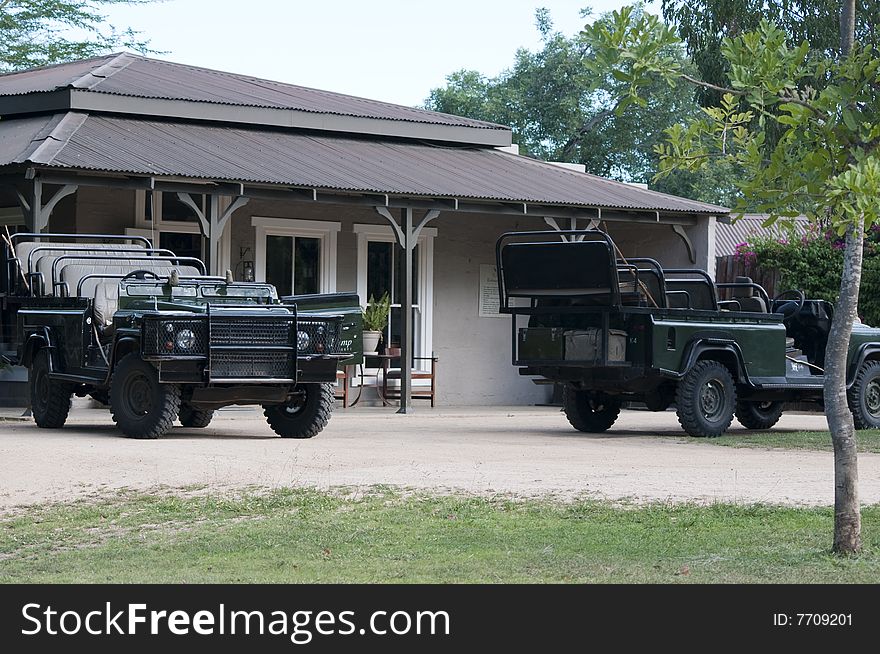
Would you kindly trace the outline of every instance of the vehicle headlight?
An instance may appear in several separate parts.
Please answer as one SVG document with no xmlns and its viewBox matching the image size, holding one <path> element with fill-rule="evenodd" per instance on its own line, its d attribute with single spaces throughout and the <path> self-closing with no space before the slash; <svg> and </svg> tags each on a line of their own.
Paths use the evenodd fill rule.
<svg viewBox="0 0 880 654">
<path fill-rule="evenodd" d="M 304 331 L 297 331 L 297 346 L 298 350 L 303 351 L 307 350 L 310 344 L 311 340 L 308 333 Z"/>
<path fill-rule="evenodd" d="M 177 347 L 182 350 L 190 350 L 196 345 L 196 337 L 193 331 L 189 329 L 182 329 L 177 332 L 175 340 Z"/>
</svg>

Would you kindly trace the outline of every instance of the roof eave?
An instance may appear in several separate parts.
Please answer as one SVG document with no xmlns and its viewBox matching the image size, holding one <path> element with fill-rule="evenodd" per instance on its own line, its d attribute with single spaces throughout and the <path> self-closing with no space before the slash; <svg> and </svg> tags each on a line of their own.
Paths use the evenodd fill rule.
<svg viewBox="0 0 880 654">
<path fill-rule="evenodd" d="M 133 175 L 39 165 L 31 165 L 29 175 L 38 175 L 46 184 L 110 187 L 164 191 L 213 192 L 229 195 L 244 195 L 249 197 L 314 203 L 371 206 L 384 206 L 391 208 L 435 209 L 450 212 L 481 213 L 529 217 L 540 219 L 547 217 L 567 219 L 599 219 L 603 221 L 692 226 L 715 213 L 700 211 L 677 211 L 636 208 L 530 202 L 515 202 L 484 198 L 457 198 L 442 196 L 401 195 L 345 189 L 298 187 L 286 185 L 260 184 L 235 180 L 214 180 L 158 176 Z"/>
</svg>

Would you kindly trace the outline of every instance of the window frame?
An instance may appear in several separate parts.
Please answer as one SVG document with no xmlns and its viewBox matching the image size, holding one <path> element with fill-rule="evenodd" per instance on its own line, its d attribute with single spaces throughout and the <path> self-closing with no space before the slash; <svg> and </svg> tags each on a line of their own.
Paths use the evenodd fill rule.
<svg viewBox="0 0 880 654">
<path fill-rule="evenodd" d="M 335 293 L 337 286 L 337 250 L 338 234 L 341 230 L 341 222 L 252 216 L 251 223 L 255 230 L 254 267 L 255 280 L 265 283 L 266 267 L 266 237 L 271 236 L 313 238 L 319 239 L 321 246 L 319 293 Z"/>
</svg>

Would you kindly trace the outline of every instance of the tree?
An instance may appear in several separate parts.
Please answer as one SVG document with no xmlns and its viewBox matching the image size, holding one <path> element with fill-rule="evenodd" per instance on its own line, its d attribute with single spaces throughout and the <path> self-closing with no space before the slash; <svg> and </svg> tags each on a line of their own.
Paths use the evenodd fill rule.
<svg viewBox="0 0 880 654">
<path fill-rule="evenodd" d="M 787 34 L 787 45 L 794 47 L 806 40 L 810 42 L 812 49 L 829 56 L 838 51 L 840 40 L 839 24 L 840 0 L 662 0 L 662 14 L 667 23 L 677 25 L 679 35 L 683 40 L 702 80 L 717 85 L 725 85 L 730 71 L 722 52 L 724 38 L 733 37 L 758 28 L 762 19 L 772 21 Z M 873 0 L 860 0 L 860 7 L 854 27 L 857 39 L 864 43 L 878 42 L 880 23 L 880 4 Z M 697 96 L 701 103 L 709 106 L 718 104 L 720 96 L 716 89 L 697 87 Z"/>
<path fill-rule="evenodd" d="M 521 153 L 542 159 L 584 164 L 589 172 L 628 181 L 648 182 L 657 171 L 658 161 L 654 148 L 663 138 L 667 127 L 698 111 L 689 89 L 669 85 L 660 80 L 647 82 L 652 102 L 650 107 L 634 107 L 629 112 L 614 112 L 625 83 L 607 71 L 597 71 L 586 64 L 594 56 L 590 46 L 580 34 L 570 38 L 555 30 L 546 10 L 538 10 L 536 20 L 544 46 L 536 53 L 521 48 L 516 54 L 512 67 L 494 78 L 488 78 L 475 71 L 462 70 L 448 75 L 446 87 L 433 89 L 425 103 L 425 108 L 510 125 Z M 680 194 L 708 201 L 726 201 L 735 190 L 726 169 L 719 170 L 714 183 L 705 183 L 710 177 L 684 174 L 670 177 L 661 182 Z M 688 66 L 682 47 L 675 45 L 668 48 L 668 55 L 682 67 Z M 604 15 L 597 22 L 605 25 L 610 18 Z"/>
<path fill-rule="evenodd" d="M 846 383 L 847 352 L 858 303 L 864 230 L 880 220 L 880 69 L 880 59 L 876 45 L 854 43 L 854 0 L 844 0 L 841 16 L 841 46 L 838 54 L 812 49 L 807 41 L 791 47 L 786 31 L 763 19 L 756 30 L 724 39 L 720 47 L 729 74 L 727 87 L 689 76 L 664 53 L 670 44 L 678 42 L 673 29 L 648 16 L 636 17 L 628 8 L 614 14 L 611 26 L 586 26 L 584 35 L 597 53 L 594 64 L 631 81 L 627 94 L 635 104 L 645 104 L 646 80 L 658 77 L 673 85 L 684 81 L 722 93 L 720 104 L 705 108 L 702 116 L 668 129 L 666 143 L 659 146 L 661 175 L 676 169 L 698 171 L 717 158 L 736 162 L 745 173 L 739 184 L 744 196 L 770 215 L 770 221 L 803 213 L 817 220 L 827 219 L 846 240 L 839 296 L 826 349 L 824 403 L 834 449 L 835 471 L 835 505 L 834 552 L 856 553 L 861 547 L 855 424 L 848 407 Z M 767 139 L 768 132 L 779 128 L 779 139 Z M 825 80 L 820 90 L 811 83 L 814 79 Z"/>
<path fill-rule="evenodd" d="M 128 5 L 145 4 L 156 0 L 0 0 L 0 73 L 96 56 L 119 48 L 149 53 L 148 42 L 130 28 L 118 32 L 113 26 L 105 26 L 106 17 L 99 11 L 102 7 L 124 4 Z"/>
</svg>

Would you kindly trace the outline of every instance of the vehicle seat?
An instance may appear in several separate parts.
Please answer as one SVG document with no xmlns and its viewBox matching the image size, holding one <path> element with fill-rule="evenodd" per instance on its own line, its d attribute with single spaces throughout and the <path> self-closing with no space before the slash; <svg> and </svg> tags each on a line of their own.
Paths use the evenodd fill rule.
<svg viewBox="0 0 880 654">
<path fill-rule="evenodd" d="M 768 313 L 768 308 L 763 298 L 756 294 L 756 290 L 752 287 L 748 286 L 739 287 L 734 289 L 735 293 L 733 299 L 739 302 L 740 310 L 748 312 Z M 741 284 L 752 284 L 753 280 L 749 277 L 736 276 L 734 283 Z"/>
<path fill-rule="evenodd" d="M 169 262 L 160 262 L 154 263 L 142 261 L 124 263 L 120 261 L 97 266 L 71 263 L 62 267 L 60 275 L 61 281 L 66 283 L 71 296 L 76 296 L 80 281 L 84 280 L 79 296 L 93 299 L 94 320 L 100 328 L 112 324 L 113 317 L 118 309 L 120 277 L 137 270 L 148 270 L 163 278 L 168 277 L 174 269 L 182 276 L 200 276 L 200 271 L 192 266 L 176 266 Z M 89 275 L 108 275 L 108 277 L 91 277 L 85 279 Z"/>
<path fill-rule="evenodd" d="M 90 255 L 106 255 L 109 250 L 115 251 L 121 248 L 142 247 L 138 242 L 132 245 L 110 244 L 102 244 L 62 243 L 41 241 L 39 242 L 26 242 L 18 243 L 15 248 L 15 253 L 22 271 L 27 274 L 29 272 L 41 274 L 43 286 L 39 291 L 45 295 L 54 295 L 56 290 L 52 288 L 52 268 L 58 257 L 75 254 Z M 30 270 L 28 268 L 28 263 L 31 253 L 37 248 L 52 248 L 54 245 L 58 249 L 42 249 L 35 253 Z"/>
<path fill-rule="evenodd" d="M 713 286 L 703 279 L 665 279 L 667 305 L 672 308 L 686 308 L 708 310 L 716 310 L 716 300 Z"/>
</svg>

